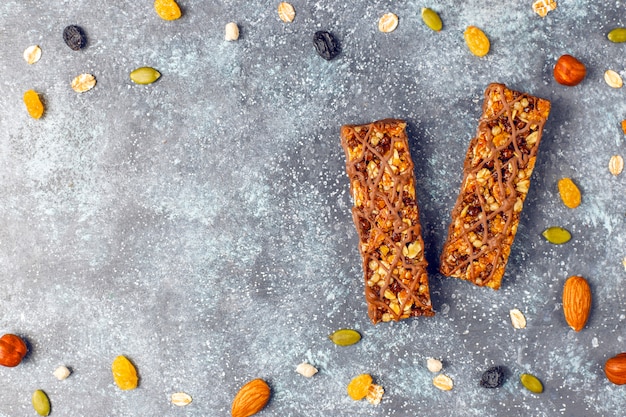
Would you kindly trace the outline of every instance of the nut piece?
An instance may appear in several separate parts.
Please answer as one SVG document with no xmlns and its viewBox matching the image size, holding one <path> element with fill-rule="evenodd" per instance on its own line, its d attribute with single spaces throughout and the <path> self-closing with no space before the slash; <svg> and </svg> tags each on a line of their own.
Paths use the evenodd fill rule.
<svg viewBox="0 0 626 417">
<path fill-rule="evenodd" d="M 85 92 L 91 90 L 96 84 L 96 80 L 94 76 L 90 74 L 84 73 L 86 74 L 81 74 L 75 77 L 71 82 L 71 86 L 73 90 L 79 93 Z"/>
<path fill-rule="evenodd" d="M 378 405 L 381 401 L 384 394 L 384 390 L 382 386 L 374 384 L 371 384 L 368 389 L 368 392 L 366 396 L 366 399 L 370 404 L 374 405 Z"/>
<path fill-rule="evenodd" d="M 572 329 L 578 332 L 585 326 L 589 315 L 591 304 L 591 290 L 586 280 L 579 276 L 571 276 L 565 283 L 562 296 L 564 314 L 566 321 Z"/>
<path fill-rule="evenodd" d="M 433 380 L 433 385 L 439 389 L 445 391 L 447 391 L 452 390 L 453 386 L 453 382 L 451 378 L 445 374 L 441 374 L 436 376 Z"/>
<path fill-rule="evenodd" d="M 239 30 L 238 26 L 235 22 L 231 22 L 226 24 L 225 29 L 225 40 L 228 41 L 234 41 L 238 39 L 239 37 Z"/>
<path fill-rule="evenodd" d="M 176 392 L 178 393 L 173 393 L 171 396 L 171 403 L 174 405 L 181 407 L 185 406 L 191 403 L 192 402 L 192 398 L 190 395 L 183 392 Z"/>
<path fill-rule="evenodd" d="M 36 63 L 40 59 L 42 52 L 39 46 L 37 45 L 32 45 L 25 49 L 23 53 L 24 58 L 28 64 L 32 64 Z"/>
<path fill-rule="evenodd" d="M 626 384 L 626 352 L 617 355 L 607 360 L 604 368 L 607 379 L 614 384 L 619 385 Z"/>
<path fill-rule="evenodd" d="M 285 2 L 281 2 L 278 6 L 278 14 L 280 19 L 284 22 L 289 23 L 293 21 L 295 17 L 295 10 L 293 6 L 289 3 Z"/>
<path fill-rule="evenodd" d="M 620 75 L 615 71 L 611 70 L 607 70 L 604 74 L 604 79 L 607 84 L 608 85 L 613 88 L 621 88 L 623 85 L 623 81 Z"/>
<path fill-rule="evenodd" d="M 71 371 L 65 366 L 58 366 L 53 373 L 54 376 L 59 380 L 64 380 L 68 378 L 71 373 Z"/>
<path fill-rule="evenodd" d="M 0 365 L 7 367 L 15 367 L 22 361 L 28 350 L 26 345 L 22 338 L 13 334 L 4 334 L 0 339 Z"/>
<path fill-rule="evenodd" d="M 609 171 L 615 176 L 619 175 L 623 170 L 624 166 L 624 161 L 621 155 L 613 155 L 610 160 L 609 163 Z"/>
<path fill-rule="evenodd" d="M 510 316 L 511 322 L 514 328 L 517 329 L 522 329 L 526 327 L 526 319 L 522 312 L 518 309 L 516 308 L 510 310 Z"/>
<path fill-rule="evenodd" d="M 310 378 L 318 372 L 318 370 L 312 365 L 305 362 L 298 365 L 295 371 L 305 377 Z"/>
<path fill-rule="evenodd" d="M 540 16 L 545 17 L 549 12 L 557 8 L 557 3 L 553 0 L 536 0 L 532 5 L 532 10 Z"/>
<path fill-rule="evenodd" d="M 270 396 L 270 388 L 266 382 L 261 379 L 254 379 L 244 385 L 236 395 L 233 401 L 231 411 L 232 417 L 248 417 L 253 415 L 263 409 L 269 400 Z"/>
<path fill-rule="evenodd" d="M 586 69 L 585 65 L 574 57 L 568 54 L 561 56 L 557 61 L 553 73 L 555 80 L 562 85 L 570 86 L 574 86 L 580 83 L 586 77 Z"/>
<path fill-rule="evenodd" d="M 443 366 L 441 361 L 437 359 L 433 358 L 428 358 L 427 361 L 427 368 L 430 372 L 435 373 L 440 372 Z"/>
<path fill-rule="evenodd" d="M 385 14 L 379 19 L 378 26 L 379 31 L 386 33 L 392 32 L 397 28 L 398 24 L 398 16 L 392 13 Z"/>
</svg>

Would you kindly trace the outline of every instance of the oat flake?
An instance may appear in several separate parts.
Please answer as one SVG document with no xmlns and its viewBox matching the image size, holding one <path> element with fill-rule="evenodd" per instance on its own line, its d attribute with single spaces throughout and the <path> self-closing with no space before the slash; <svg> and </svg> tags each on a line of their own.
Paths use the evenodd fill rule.
<svg viewBox="0 0 626 417">
<path fill-rule="evenodd" d="M 37 45 L 32 45 L 25 49 L 23 53 L 23 58 L 25 59 L 28 64 L 33 64 L 37 62 L 38 62 L 41 57 L 42 52 L 39 46 Z"/>
<path fill-rule="evenodd" d="M 392 32 L 397 28 L 398 24 L 398 16 L 392 13 L 387 13 L 381 17 L 378 23 L 378 27 L 379 31 L 386 33 Z"/>
<path fill-rule="evenodd" d="M 624 162 L 623 158 L 619 155 L 614 155 L 610 158 L 609 165 L 609 171 L 610 171 L 612 175 L 616 176 L 620 174 L 623 170 L 624 166 Z"/>
<path fill-rule="evenodd" d="M 295 17 L 295 10 L 293 6 L 289 3 L 285 2 L 281 2 L 278 6 L 278 14 L 280 19 L 284 22 L 289 23 L 293 21 Z"/>
<path fill-rule="evenodd" d="M 522 329 L 526 327 L 526 319 L 522 312 L 518 309 L 513 309 L 511 310 L 510 311 L 510 316 L 511 322 L 514 328 L 517 329 Z"/>
</svg>

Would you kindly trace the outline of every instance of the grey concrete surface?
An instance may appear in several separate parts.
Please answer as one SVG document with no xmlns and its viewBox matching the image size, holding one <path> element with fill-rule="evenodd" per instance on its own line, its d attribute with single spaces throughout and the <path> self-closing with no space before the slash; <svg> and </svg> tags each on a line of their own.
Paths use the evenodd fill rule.
<svg viewBox="0 0 626 417">
<path fill-rule="evenodd" d="M 258 377 L 268 380 L 274 394 L 260 416 L 618 416 L 626 406 L 626 390 L 607 382 L 601 370 L 606 359 L 626 349 L 625 174 L 613 178 L 606 167 L 612 154 L 626 155 L 620 121 L 626 118 L 626 89 L 610 89 L 602 78 L 609 67 L 626 77 L 626 45 L 611 44 L 604 36 L 614 26 L 626 26 L 626 2 L 563 1 L 544 19 L 534 14 L 528 1 L 292 1 L 297 17 L 289 25 L 278 20 L 275 2 L 179 0 L 185 14 L 179 21 L 165 22 L 154 13 L 151 1 L 133 2 L 7 0 L 0 5 L 0 331 L 24 336 L 31 352 L 19 367 L 1 369 L 0 416 L 31 416 L 30 395 L 37 388 L 48 392 L 54 416 L 229 416 L 232 398 L 243 383 Z M 501 291 L 480 288 L 437 274 L 438 258 L 461 179 L 462 158 L 477 125 L 484 88 L 494 81 L 553 101 L 530 191 Z M 374 326 L 367 320 L 356 234 L 349 211 L 351 203 L 338 134 L 341 124 L 367 122 L 388 117 L 407 119 L 436 317 Z M 578 334 L 568 328 L 562 315 L 561 290 L 566 277 L 576 274 L 587 277 L 593 291 L 593 307 L 587 327 Z M 573 89 L 556 84 L 550 72 L 557 58 L 568 52 L 587 64 L 588 77 Z M 370 373 L 387 391 L 380 406 L 350 400 L 344 389 L 358 373 Z M 109 364 L 122 353 L 136 364 L 141 383 L 135 391 L 121 392 L 113 383 Z M 482 60 L 469 54 L 462 33 L 468 24 L 481 27 L 491 39 L 491 52 Z M 334 32 L 343 50 L 329 63 L 315 54 L 312 33 L 321 29 Z M 560 203 L 556 183 L 562 176 L 572 177 L 584 193 L 581 207 L 571 210 Z M 437 390 L 425 365 L 427 357 L 440 357 L 455 386 L 449 393 Z M 505 365 L 510 375 L 502 388 L 488 391 L 477 386 L 481 373 L 491 365 Z M 75 53 L 62 42 L 62 29 L 72 23 L 83 27 L 89 39 L 88 47 Z M 31 87 L 43 95 L 47 111 L 40 121 L 28 117 L 21 96 Z M 358 329 L 364 337 L 357 345 L 342 348 L 332 345 L 326 335 L 342 327 Z M 164 75 L 149 86 L 134 85 L 127 75 L 139 66 L 153 66 Z M 559 247 L 546 243 L 539 233 L 556 224 L 571 230 L 573 240 Z M 432 32 L 421 23 L 420 10 L 426 5 L 439 11 L 445 24 L 441 33 Z M 83 95 L 71 91 L 70 80 L 84 71 L 96 76 L 98 86 Z M 546 386 L 539 396 L 525 391 L 517 380 L 522 372 L 534 373 Z M 399 28 L 388 34 L 377 32 L 377 19 L 388 11 L 400 16 Z M 522 309 L 528 321 L 527 329 L 513 329 L 507 316 L 511 308 Z M 21 52 L 32 43 L 42 46 L 42 60 L 29 67 Z M 170 405 L 169 396 L 178 390 L 190 394 L 194 401 L 184 409 Z M 223 41 L 225 23 L 237 21 L 242 35 L 236 43 Z M 295 373 L 295 367 L 304 360 L 316 365 L 320 372 L 310 380 Z M 51 374 L 62 363 L 74 371 L 66 381 L 57 381 Z"/>
</svg>

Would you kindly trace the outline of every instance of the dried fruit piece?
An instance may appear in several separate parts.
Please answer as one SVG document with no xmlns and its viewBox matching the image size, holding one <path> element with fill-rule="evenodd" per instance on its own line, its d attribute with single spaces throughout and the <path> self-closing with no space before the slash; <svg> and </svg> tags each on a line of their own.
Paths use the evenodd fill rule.
<svg viewBox="0 0 626 417">
<path fill-rule="evenodd" d="M 90 74 L 84 73 L 86 74 L 81 74 L 75 77 L 71 82 L 71 86 L 73 90 L 79 93 L 85 92 L 91 90 L 96 84 L 96 80 L 94 76 Z"/>
<path fill-rule="evenodd" d="M 622 27 L 618 27 L 610 31 L 607 36 L 608 40 L 615 43 L 619 43 L 626 42 L 626 28 Z"/>
<path fill-rule="evenodd" d="M 39 46 L 37 45 L 32 45 L 25 49 L 23 53 L 23 56 L 25 60 L 28 64 L 33 64 L 37 62 L 41 57 L 42 52 Z"/>
<path fill-rule="evenodd" d="M 571 276 L 565 282 L 562 295 L 563 309 L 566 321 L 571 328 L 577 332 L 581 330 L 585 325 L 589 316 L 592 301 L 591 290 L 588 283 L 583 277 L 577 276 Z"/>
<path fill-rule="evenodd" d="M 488 38 L 484 32 L 480 29 L 474 26 L 468 26 L 464 33 L 464 38 L 468 48 L 469 48 L 470 52 L 476 56 L 481 57 L 485 56 L 489 52 L 490 46 L 490 42 Z"/>
<path fill-rule="evenodd" d="M 7 367 L 15 367 L 22 361 L 28 350 L 24 340 L 18 336 L 13 334 L 4 334 L 0 339 L 0 365 Z"/>
<path fill-rule="evenodd" d="M 615 71 L 611 70 L 607 70 L 604 74 L 604 79 L 607 84 L 608 85 L 613 88 L 621 88 L 623 85 L 623 81 L 620 75 Z"/>
<path fill-rule="evenodd" d="M 48 416 L 50 413 L 50 408 L 51 408 L 48 396 L 46 395 L 44 391 L 40 390 L 36 390 L 32 395 L 31 399 L 32 405 L 35 411 L 41 416 Z"/>
<path fill-rule="evenodd" d="M 173 393 L 171 396 L 171 403 L 174 405 L 181 407 L 185 406 L 191 403 L 192 402 L 192 398 L 190 395 L 183 392 L 176 392 L 178 393 Z"/>
<path fill-rule="evenodd" d="M 440 372 L 443 366 L 443 365 L 441 361 L 437 359 L 433 358 L 428 358 L 427 361 L 427 368 L 430 372 L 435 373 Z"/>
<path fill-rule="evenodd" d="M 76 25 L 71 25 L 64 28 L 63 33 L 63 38 L 65 42 L 72 50 L 77 51 L 85 47 L 87 43 L 87 38 L 82 28 Z"/>
<path fill-rule="evenodd" d="M 53 373 L 54 376 L 59 380 L 64 380 L 68 378 L 71 373 L 71 371 L 65 366 L 58 366 Z"/>
<path fill-rule="evenodd" d="M 347 346 L 352 345 L 360 341 L 361 337 L 360 333 L 355 330 L 351 329 L 341 329 L 332 333 L 329 337 L 330 340 L 337 345 L 342 346 Z"/>
<path fill-rule="evenodd" d="M 520 375 L 520 381 L 524 387 L 531 392 L 536 393 L 543 393 L 543 386 L 540 380 L 536 377 L 530 374 L 525 373 Z"/>
<path fill-rule="evenodd" d="M 182 13 L 180 8 L 176 1 L 172 0 L 155 0 L 154 5 L 155 10 L 158 15 L 163 19 L 168 21 L 175 20 L 181 17 Z"/>
<path fill-rule="evenodd" d="M 552 10 L 556 9 L 557 5 L 556 1 L 552 0 L 536 0 L 532 5 L 532 10 L 540 16 L 544 17 Z"/>
<path fill-rule="evenodd" d="M 248 417 L 253 415 L 263 409 L 269 400 L 271 391 L 269 386 L 263 379 L 254 379 L 245 384 L 236 395 L 233 401 L 231 409 L 232 417 Z"/>
<path fill-rule="evenodd" d="M 421 12 L 421 16 L 423 21 L 426 25 L 426 26 L 435 31 L 440 31 L 443 25 L 440 16 L 433 10 L 429 8 L 422 8 Z"/>
<path fill-rule="evenodd" d="M 505 378 L 504 368 L 500 366 L 495 366 L 488 369 L 483 373 L 481 377 L 480 386 L 487 388 L 496 388 L 500 387 L 503 383 Z"/>
<path fill-rule="evenodd" d="M 305 377 L 310 378 L 318 372 L 318 370 L 312 365 L 308 363 L 302 363 L 297 366 L 296 371 L 296 372 Z"/>
<path fill-rule="evenodd" d="M 433 380 L 433 385 L 439 389 L 444 391 L 448 391 L 453 389 L 453 383 L 452 379 L 448 376 L 444 374 L 438 374 Z"/>
<path fill-rule="evenodd" d="M 571 86 L 578 85 L 586 77 L 586 68 L 584 64 L 574 57 L 566 54 L 560 57 L 557 61 L 554 68 L 553 73 L 555 80 L 562 85 Z"/>
<path fill-rule="evenodd" d="M 369 388 L 372 385 L 373 379 L 370 374 L 360 374 L 351 380 L 347 387 L 347 393 L 353 400 L 358 401 L 363 399 L 367 396 Z"/>
<path fill-rule="evenodd" d="M 543 237 L 549 242 L 553 244 L 563 244 L 567 242 L 571 239 L 571 235 L 569 231 L 561 227 L 554 226 L 546 229 L 542 233 Z"/>
<path fill-rule="evenodd" d="M 112 364 L 112 372 L 114 381 L 119 388 L 123 390 L 131 390 L 136 388 L 138 384 L 138 378 L 135 366 L 131 363 L 129 359 L 121 355 L 115 358 Z"/>
<path fill-rule="evenodd" d="M 619 155 L 614 155 L 610 158 L 609 165 L 609 170 L 612 175 L 616 176 L 620 174 L 623 170 L 624 166 L 624 162 L 623 158 Z"/>
<path fill-rule="evenodd" d="M 239 37 L 239 30 L 238 25 L 234 22 L 230 22 L 226 24 L 225 29 L 225 40 L 228 41 L 234 41 L 238 39 Z"/>
<path fill-rule="evenodd" d="M 379 31 L 384 33 L 388 33 L 393 31 L 397 28 L 398 24 L 398 16 L 393 13 L 386 13 L 379 19 L 378 26 Z"/>
<path fill-rule="evenodd" d="M 618 385 L 622 385 L 626 384 L 626 352 L 617 355 L 607 360 L 604 368 L 605 374 L 608 380 L 614 384 Z"/>
<path fill-rule="evenodd" d="M 560 196 L 563 202 L 567 207 L 571 208 L 575 208 L 579 206 L 581 202 L 581 192 L 575 184 L 570 178 L 563 178 L 558 181 L 558 188 Z"/>
<path fill-rule="evenodd" d="M 27 110 L 29 114 L 32 118 L 37 119 L 41 118 L 44 112 L 44 106 L 42 101 L 40 97 L 36 91 L 32 90 L 28 90 L 24 93 L 23 100 Z"/>
<path fill-rule="evenodd" d="M 314 46 L 318 54 L 323 58 L 327 60 L 330 60 L 337 56 L 340 52 L 339 45 L 334 36 L 330 33 L 326 31 L 316 31 L 313 40 Z"/>
<path fill-rule="evenodd" d="M 384 394 L 384 390 L 382 386 L 374 384 L 371 384 L 369 388 L 368 387 L 368 392 L 365 398 L 370 404 L 374 405 L 378 405 L 381 401 Z"/>
<path fill-rule="evenodd" d="M 284 22 L 289 23 L 293 21 L 295 17 L 295 10 L 293 6 L 289 3 L 285 2 L 281 2 L 278 6 L 278 10 L 277 8 L 279 18 Z"/>
<path fill-rule="evenodd" d="M 621 125 L 623 133 L 626 134 L 626 120 L 622 120 Z"/>
<path fill-rule="evenodd" d="M 526 319 L 522 312 L 518 309 L 516 308 L 510 310 L 510 317 L 512 325 L 515 329 L 522 329 L 526 327 Z"/>
<path fill-rule="evenodd" d="M 134 70 L 130 73 L 130 77 L 133 82 L 144 85 L 152 83 L 159 79 L 161 75 L 160 72 L 153 68 L 149 67 L 141 67 Z"/>
</svg>

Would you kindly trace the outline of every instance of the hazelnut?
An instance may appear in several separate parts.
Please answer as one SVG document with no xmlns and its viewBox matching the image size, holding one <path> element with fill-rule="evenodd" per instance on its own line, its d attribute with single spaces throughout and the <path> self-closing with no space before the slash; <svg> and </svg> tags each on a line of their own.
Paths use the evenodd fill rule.
<svg viewBox="0 0 626 417">
<path fill-rule="evenodd" d="M 563 85 L 570 86 L 574 86 L 580 83 L 584 78 L 586 74 L 586 68 L 584 64 L 571 55 L 563 55 L 556 62 L 553 73 L 556 81 Z"/>
<path fill-rule="evenodd" d="M 626 352 L 617 355 L 607 360 L 604 368 L 607 379 L 614 384 L 619 385 L 626 384 Z"/>
</svg>

